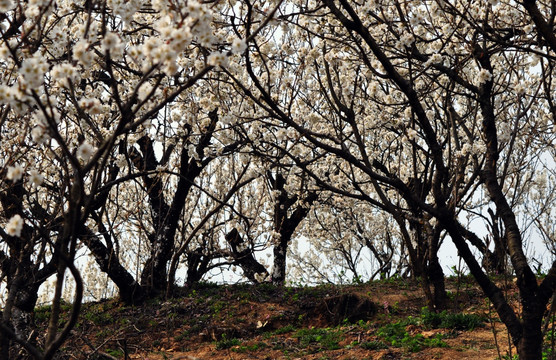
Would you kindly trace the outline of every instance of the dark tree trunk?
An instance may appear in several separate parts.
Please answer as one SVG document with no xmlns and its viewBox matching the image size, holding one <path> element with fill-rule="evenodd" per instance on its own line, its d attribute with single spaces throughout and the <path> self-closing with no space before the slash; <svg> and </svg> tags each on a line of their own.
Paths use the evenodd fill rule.
<svg viewBox="0 0 556 360">
<path fill-rule="evenodd" d="M 145 287 L 150 297 L 166 292 L 168 288 L 168 272 L 167 268 L 174 252 L 174 243 L 179 221 L 186 202 L 187 196 L 195 180 L 205 166 L 209 164 L 213 157 L 204 157 L 205 148 L 209 145 L 218 120 L 217 109 L 209 112 L 210 123 L 195 149 L 198 159 L 190 159 L 188 147 L 184 146 L 180 154 L 180 175 L 176 189 L 173 195 L 171 204 L 166 203 L 162 179 L 159 175 L 151 178 L 152 174 L 146 172 L 154 172 L 160 165 L 164 165 L 169 157 L 165 155 L 160 162 L 156 158 L 152 140 L 147 136 L 142 137 L 138 142 L 140 146 L 141 154 L 133 147 L 129 150 L 135 167 L 145 172 L 142 178 L 145 188 L 149 190 L 147 195 L 150 208 L 154 232 L 148 235 L 151 247 L 151 252 L 141 274 L 141 285 Z"/>
<path fill-rule="evenodd" d="M 87 246 L 93 255 L 101 270 L 114 282 L 117 287 L 119 292 L 120 300 L 128 304 L 140 304 L 145 298 L 145 293 L 143 289 L 129 272 L 121 264 L 117 255 L 113 250 L 106 247 L 98 237 L 89 229 L 84 227 L 82 231 L 84 235 L 80 238 Z"/>
<path fill-rule="evenodd" d="M 546 305 L 553 292 L 556 281 L 556 263 L 554 263 L 551 270 L 541 285 L 537 287 L 536 280 L 532 284 L 537 290 L 524 294 L 521 289 L 522 318 L 519 319 L 513 309 L 508 303 L 502 290 L 493 283 L 484 272 L 458 230 L 454 220 L 447 217 L 442 219 L 460 254 L 468 266 L 471 272 L 486 295 L 492 302 L 501 320 L 507 327 L 513 343 L 517 348 L 520 359 L 533 359 L 537 360 L 542 358 L 542 343 L 543 339 L 541 330 L 542 320 Z"/>
<path fill-rule="evenodd" d="M 161 177 L 157 176 L 152 177 L 145 173 L 142 178 L 146 189 L 148 189 L 148 199 L 154 232 L 148 235 L 151 247 L 150 255 L 145 264 L 140 277 L 140 284 L 146 289 L 147 295 L 153 296 L 166 289 L 166 264 L 169 259 L 169 254 L 173 246 L 173 237 L 169 239 L 170 226 L 167 224 L 170 211 L 170 207 L 166 202 L 164 198 L 164 190 Z M 140 154 L 133 148 L 131 148 L 131 155 L 135 165 L 142 172 L 155 171 L 160 164 L 156 159 L 152 141 L 148 136 L 143 136 L 138 142 L 142 154 Z"/>
<path fill-rule="evenodd" d="M 207 271 L 210 260 L 210 258 L 202 255 L 203 248 L 199 248 L 194 251 L 189 253 L 187 260 L 187 276 L 186 283 L 189 288 L 201 280 L 202 277 Z"/>
<path fill-rule="evenodd" d="M 22 339 L 26 339 L 31 345 L 35 345 L 37 333 L 32 320 L 34 309 L 38 296 L 38 289 L 27 276 L 23 276 L 23 278 L 18 282 L 21 286 L 16 289 L 17 293 L 14 300 L 13 306 L 10 310 L 10 316 L 8 325 L 14 332 L 16 336 Z M 2 339 L 1 345 L 2 349 L 0 353 L 7 359 L 23 359 L 28 357 L 27 352 L 17 343 L 10 341 L 9 336 L 0 336 Z"/>
<path fill-rule="evenodd" d="M 436 311 L 440 311 L 447 308 L 448 298 L 445 287 L 445 277 L 441 266 L 439 262 L 438 254 L 440 242 L 440 227 L 431 227 L 428 222 L 425 222 L 423 229 L 427 236 L 428 249 L 428 254 L 427 258 L 428 262 L 427 267 L 427 275 L 433 287 L 433 292 L 434 306 Z"/>
<path fill-rule="evenodd" d="M 428 225 L 424 225 L 419 223 L 414 223 L 412 227 L 417 244 L 414 257 L 416 257 L 412 263 L 412 271 L 415 277 L 419 277 L 427 300 L 427 306 L 430 311 L 440 311 L 446 309 L 448 297 L 445 288 L 445 279 L 443 271 L 439 263 L 438 254 L 438 246 L 440 235 L 440 231 L 438 227 L 434 228 Z M 418 215 L 422 217 L 423 213 Z"/>
<path fill-rule="evenodd" d="M 39 270 L 36 270 L 37 266 L 31 263 L 28 259 L 23 259 L 24 264 L 16 265 L 13 261 L 2 262 L 3 271 L 7 270 L 4 266 L 12 268 L 12 273 L 7 273 L 8 281 L 8 290 L 16 292 L 13 298 L 13 304 L 10 308 L 10 316 L 6 325 L 14 332 L 17 337 L 27 340 L 29 344 L 35 345 L 37 333 L 33 319 L 33 315 L 38 297 L 38 291 L 41 284 L 51 275 L 55 272 L 56 265 L 56 261 L 52 260 Z M 0 355 L 7 359 L 8 358 L 21 359 L 29 357 L 26 351 L 21 346 L 10 341 L 10 337 L 0 331 Z M 26 271 L 17 273 L 14 267 L 18 266 Z M 12 262 L 11 267 L 7 262 Z M 15 271 L 17 275 L 13 276 Z M 11 297 L 12 293 L 7 296 Z"/>
<path fill-rule="evenodd" d="M 278 285 L 283 285 L 285 281 L 286 271 L 286 266 L 287 250 L 288 244 L 290 239 L 281 238 L 278 244 L 274 246 L 273 252 L 274 258 L 273 268 L 271 277 L 273 284 Z"/>
<path fill-rule="evenodd" d="M 249 248 L 241 249 L 237 249 L 244 241 L 236 228 L 226 234 L 225 240 L 229 243 L 232 250 L 232 256 L 236 264 L 241 267 L 245 275 L 251 282 L 256 283 L 260 282 L 256 275 L 263 278 L 268 278 L 268 272 L 264 266 L 256 260 Z"/>
<path fill-rule="evenodd" d="M 151 244 L 153 247 L 151 250 L 151 254 L 144 266 L 141 276 L 141 286 L 145 288 L 148 296 L 156 296 L 164 292 L 167 288 L 167 265 L 170 260 L 173 247 L 173 237 L 170 243 L 170 239 L 164 236 L 156 236 L 157 240 L 152 241 Z"/>
<path fill-rule="evenodd" d="M 274 257 L 272 274 L 271 278 L 273 284 L 280 286 L 284 284 L 286 275 L 286 267 L 287 249 L 291 240 L 292 235 L 297 227 L 308 214 L 310 205 L 318 198 L 317 194 L 312 192 L 307 195 L 304 202 L 307 205 L 299 204 L 288 218 L 288 213 L 291 207 L 296 203 L 298 199 L 297 195 L 289 196 L 285 189 L 285 179 L 281 174 L 277 174 L 274 178 L 269 171 L 268 176 L 270 178 L 273 189 L 278 190 L 280 193 L 276 201 L 274 209 L 274 229 L 275 233 L 279 234 L 279 238 L 275 239 L 275 243 L 273 251 Z"/>
<path fill-rule="evenodd" d="M 431 283 L 433 287 L 433 294 L 434 304 L 435 310 L 439 311 L 443 310 L 447 308 L 448 298 L 445 287 L 445 279 L 443 271 L 438 261 L 438 257 L 434 255 L 429 263 L 427 274 Z"/>
<path fill-rule="evenodd" d="M 516 346 L 519 357 L 520 360 L 533 360 L 542 359 L 542 349 L 543 337 L 542 330 L 541 332 L 543 308 L 539 308 L 540 304 L 535 304 L 533 309 L 526 311 L 524 310 L 522 315 L 523 333 Z"/>
<path fill-rule="evenodd" d="M 520 359 L 541 359 L 542 335 L 541 329 L 542 319 L 546 305 L 551 295 L 554 291 L 554 282 L 549 284 L 543 281 L 543 285 L 548 285 L 551 294 L 544 293 L 537 283 L 537 279 L 529 265 L 523 249 L 522 236 L 514 212 L 507 199 L 498 180 L 497 171 L 497 162 L 499 158 L 499 153 L 495 114 L 493 103 L 493 80 L 487 80 L 479 90 L 479 104 L 483 118 L 482 129 L 486 140 L 487 148 L 484 170 L 482 174 L 482 179 L 497 210 L 497 214 L 504 224 L 505 232 L 504 236 L 500 238 L 504 252 L 508 253 L 516 275 L 516 282 L 521 297 L 522 317 L 518 325 L 513 325 L 513 320 L 508 322 L 501 318 L 508 327 L 512 336 L 513 341 L 517 348 Z M 483 54 L 478 60 L 483 68 L 491 72 L 493 71 L 489 56 Z M 511 327 L 515 327 L 513 333 Z"/>
<path fill-rule="evenodd" d="M 0 311 L 2 325 L 8 327 L 17 337 L 25 339 L 33 346 L 35 340 L 35 329 L 32 320 L 32 316 L 38 297 L 38 291 L 41 284 L 56 271 L 58 256 L 53 256 L 48 262 L 43 258 L 33 260 L 35 248 L 26 245 L 30 242 L 47 242 L 44 238 L 38 238 L 31 226 L 24 225 L 21 238 L 8 237 L 1 240 L 9 247 L 9 255 L 0 250 L 0 272 L 7 284 L 8 298 L 2 314 Z M 26 193 L 21 180 L 13 184 L 8 185 L 5 191 L 0 192 L 0 203 L 4 211 L 4 216 L 8 217 L 18 214 L 24 214 L 22 207 Z M 14 353 L 27 353 L 21 347 L 10 340 L 10 335 L 0 331 L 0 358 L 14 358 Z M 59 231 L 59 224 L 52 216 L 36 203 L 31 209 L 33 215 L 47 222 L 51 221 L 53 229 Z M 9 356 L 11 350 L 13 357 Z"/>
</svg>

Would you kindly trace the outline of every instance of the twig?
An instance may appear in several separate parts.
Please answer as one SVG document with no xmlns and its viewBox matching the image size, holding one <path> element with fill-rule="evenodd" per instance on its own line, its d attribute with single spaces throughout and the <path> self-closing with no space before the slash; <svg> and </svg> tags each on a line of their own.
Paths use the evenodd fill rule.
<svg viewBox="0 0 556 360">
<path fill-rule="evenodd" d="M 492 312 L 491 307 L 490 299 L 487 298 L 488 310 L 488 319 L 492 329 L 492 331 L 494 338 L 495 345 L 499 359 L 502 359 L 500 348 L 497 338 L 497 331 L 495 327 L 494 323 L 492 319 L 491 312 Z"/>
</svg>

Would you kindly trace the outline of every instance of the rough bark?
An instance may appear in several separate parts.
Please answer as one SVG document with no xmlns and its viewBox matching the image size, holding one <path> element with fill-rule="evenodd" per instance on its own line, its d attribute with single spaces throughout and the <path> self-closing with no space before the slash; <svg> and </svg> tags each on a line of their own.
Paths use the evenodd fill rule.
<svg viewBox="0 0 556 360">
<path fill-rule="evenodd" d="M 512 339 L 518 350 L 521 359 L 537 359 L 541 357 L 542 341 L 541 322 L 547 304 L 540 301 L 537 279 L 528 263 L 523 248 L 521 233 L 514 213 L 503 192 L 502 185 L 498 182 L 497 171 L 497 163 L 499 156 L 498 142 L 492 94 L 493 83 L 489 80 L 480 88 L 479 99 L 480 108 L 483 116 L 483 132 L 485 136 L 487 147 L 485 166 L 482 177 L 489 194 L 497 209 L 498 213 L 504 224 L 506 230 L 505 243 L 512 265 L 514 269 L 521 298 L 522 311 L 521 328 L 519 332 L 511 333 Z M 493 72 L 489 57 L 484 54 L 479 60 L 483 68 Z"/>
<path fill-rule="evenodd" d="M 141 274 L 141 284 L 149 294 L 155 295 L 165 292 L 168 286 L 167 266 L 172 257 L 174 250 L 174 243 L 180 217 L 186 203 L 187 196 L 196 178 L 212 158 L 204 158 L 204 150 L 209 143 L 218 120 L 216 109 L 208 114 L 211 120 L 206 132 L 201 138 L 196 150 L 201 161 L 190 158 L 186 146 L 182 150 L 180 156 L 180 177 L 170 205 L 164 199 L 164 190 L 160 176 L 151 177 L 147 172 L 154 172 L 161 163 L 156 159 L 152 141 L 149 137 L 145 136 L 139 140 L 141 154 L 133 148 L 130 149 L 131 157 L 136 168 L 146 173 L 141 177 L 148 192 L 148 199 L 154 230 L 153 234 L 147 234 L 151 247 L 151 252 Z"/>
<path fill-rule="evenodd" d="M 119 291 L 120 300 L 128 304 L 140 304 L 145 298 L 145 294 L 143 289 L 134 278 L 120 262 L 118 257 L 114 250 L 106 247 L 99 237 L 89 229 L 85 227 L 83 227 L 81 239 L 86 245 L 93 255 L 100 268 L 115 284 Z"/>
<path fill-rule="evenodd" d="M 207 271 L 210 261 L 210 257 L 204 256 L 202 255 L 203 248 L 198 248 L 188 254 L 187 261 L 187 276 L 186 283 L 189 288 L 194 284 L 200 281 L 202 277 Z"/>
<path fill-rule="evenodd" d="M 286 274 L 286 269 L 287 251 L 291 238 L 297 227 L 308 214 L 310 206 L 317 198 L 317 193 L 310 193 L 305 199 L 302 204 L 298 204 L 289 217 L 288 213 L 298 199 L 297 195 L 290 196 L 284 189 L 285 184 L 285 180 L 281 174 L 277 174 L 275 178 L 269 175 L 274 189 L 280 192 L 274 208 L 274 232 L 280 235 L 275 244 L 273 251 L 274 259 L 271 279 L 274 285 L 284 285 Z"/>
<path fill-rule="evenodd" d="M 433 287 L 433 294 L 435 310 L 440 311 L 446 309 L 448 302 L 448 296 L 445 287 L 445 277 L 441 266 L 439 262 L 438 254 L 440 239 L 440 229 L 437 227 L 434 228 L 425 223 L 424 230 L 427 236 L 428 251 L 426 271 L 427 275 Z"/>
<path fill-rule="evenodd" d="M 232 229 L 225 237 L 226 241 L 229 243 L 232 250 L 231 254 L 235 263 L 241 267 L 245 275 L 251 282 L 256 283 L 260 282 L 256 275 L 263 278 L 268 278 L 268 272 L 264 266 L 256 260 L 249 248 L 239 249 L 244 242 L 237 229 Z"/>
<path fill-rule="evenodd" d="M 553 19 L 549 22 L 546 21 L 543 15 L 539 9 L 536 0 L 523 0 L 522 4 L 525 8 L 531 17 L 536 26 L 538 31 L 544 39 L 549 47 L 556 52 L 556 37 L 554 34 L 553 23 Z"/>
<path fill-rule="evenodd" d="M 44 245 L 49 234 L 46 232 L 38 236 L 32 227 L 24 225 L 21 238 L 7 236 L 1 239 L 8 246 L 8 254 L 0 250 L 0 268 L 1 274 L 5 281 L 8 292 L 8 299 L 1 318 L 2 327 L 12 332 L 0 331 L 0 357 L 9 358 L 10 352 L 17 353 L 22 352 L 23 346 L 15 345 L 14 337 L 23 339 L 30 345 L 34 345 L 35 340 L 32 316 L 38 297 L 38 291 L 41 284 L 56 271 L 58 257 L 54 256 L 47 262 L 39 253 L 38 259 L 34 260 L 36 248 L 28 244 Z M 21 180 L 15 183 L 7 185 L 5 191 L 0 192 L 0 202 L 6 217 L 10 217 L 16 214 L 24 214 L 22 207 L 23 201 L 26 191 Z M 30 209 L 33 215 L 46 221 L 51 221 L 53 229 L 60 230 L 60 222 L 55 219 L 37 204 Z"/>
</svg>

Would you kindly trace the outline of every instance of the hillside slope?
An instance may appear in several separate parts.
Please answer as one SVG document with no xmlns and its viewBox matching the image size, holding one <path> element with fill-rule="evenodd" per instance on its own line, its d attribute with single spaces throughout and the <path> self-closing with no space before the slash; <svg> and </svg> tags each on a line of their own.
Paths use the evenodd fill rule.
<svg viewBox="0 0 556 360">
<path fill-rule="evenodd" d="M 279 288 L 269 285 L 244 285 L 218 286 L 211 284 L 201 284 L 168 301 L 151 301 L 141 306 L 127 307 L 113 299 L 84 305 L 79 323 L 63 350 L 63 357 L 70 359 L 209 359 L 213 360 L 238 359 L 495 359 L 509 355 L 508 338 L 504 328 L 478 288 L 468 279 L 459 280 L 449 279 L 448 286 L 452 308 L 441 314 L 430 313 L 424 308 L 425 302 L 422 292 L 415 282 L 399 279 L 354 286 L 325 286 L 302 288 Z M 36 322 L 45 327 L 49 312 L 48 306 L 36 310 Z M 516 295 L 511 283 L 505 287 L 509 298 Z"/>
</svg>

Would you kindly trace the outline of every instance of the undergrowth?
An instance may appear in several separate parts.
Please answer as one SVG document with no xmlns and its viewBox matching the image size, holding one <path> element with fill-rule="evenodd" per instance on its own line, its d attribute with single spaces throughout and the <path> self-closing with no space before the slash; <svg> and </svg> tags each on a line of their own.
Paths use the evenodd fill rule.
<svg viewBox="0 0 556 360">
<path fill-rule="evenodd" d="M 445 310 L 439 313 L 432 312 L 425 307 L 421 312 L 421 317 L 423 325 L 432 328 L 442 328 L 467 331 L 473 330 L 478 327 L 482 327 L 484 324 L 484 318 L 475 314 L 453 313 L 449 313 Z"/>
<path fill-rule="evenodd" d="M 305 347 L 312 345 L 316 345 L 317 350 L 334 350 L 342 348 L 339 343 L 343 338 L 342 332 L 338 329 L 322 328 L 310 328 L 308 329 L 300 329 L 293 334 L 291 337 L 298 338 L 301 345 Z"/>
</svg>

